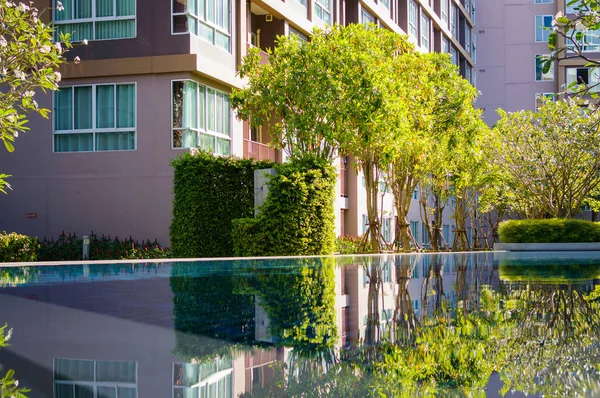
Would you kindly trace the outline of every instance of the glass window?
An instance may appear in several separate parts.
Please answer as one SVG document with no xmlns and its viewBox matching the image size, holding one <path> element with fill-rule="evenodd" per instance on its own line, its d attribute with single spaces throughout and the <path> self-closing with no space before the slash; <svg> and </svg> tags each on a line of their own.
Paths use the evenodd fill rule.
<svg viewBox="0 0 600 398">
<path fill-rule="evenodd" d="M 364 214 L 362 216 L 362 223 L 363 227 L 362 230 L 362 234 L 364 234 L 366 233 L 369 226 L 368 215 Z"/>
<path fill-rule="evenodd" d="M 544 102 L 544 99 L 549 100 L 553 102 L 555 101 L 555 94 L 553 93 L 536 93 L 536 109 L 538 109 L 543 106 Z"/>
<path fill-rule="evenodd" d="M 451 45 L 450 50 L 451 60 L 454 65 L 458 65 L 458 55 L 456 50 Z"/>
<path fill-rule="evenodd" d="M 172 10 L 173 22 L 172 33 L 176 34 L 181 33 L 191 33 L 230 53 L 231 41 L 231 26 L 230 0 L 173 0 L 173 6 Z"/>
<path fill-rule="evenodd" d="M 440 11 L 440 16 L 443 23 L 447 26 L 448 26 L 449 19 L 448 18 L 448 7 L 449 3 L 447 2 L 450 0 L 441 0 Z"/>
<path fill-rule="evenodd" d="M 546 55 L 535 55 L 536 67 L 536 74 L 535 81 L 554 81 L 554 62 L 548 72 L 546 73 L 543 72 L 543 67 L 544 61 L 550 56 Z"/>
<path fill-rule="evenodd" d="M 383 217 L 383 235 L 385 242 L 390 243 L 391 241 L 391 218 L 389 217 Z"/>
<path fill-rule="evenodd" d="M 470 12 L 471 8 L 471 4 L 470 1 L 472 0 L 463 0 L 463 4 L 465 9 L 467 13 L 467 16 Z"/>
<path fill-rule="evenodd" d="M 316 0 L 314 4 L 315 4 L 315 14 L 319 19 L 327 24 L 331 23 L 331 0 Z"/>
<path fill-rule="evenodd" d="M 417 221 L 410 221 L 410 224 L 411 232 L 414 237 L 416 241 L 419 241 L 419 222 Z"/>
<path fill-rule="evenodd" d="M 367 11 L 363 8 L 361 6 L 361 23 L 367 26 L 369 25 L 367 24 L 376 24 L 376 20 L 374 16 L 372 15 Z"/>
<path fill-rule="evenodd" d="M 457 7 L 453 4 L 451 4 L 450 13 L 450 29 L 452 34 L 456 37 L 458 37 L 458 11 Z"/>
<path fill-rule="evenodd" d="M 470 83 L 472 83 L 472 68 L 468 65 L 466 65 L 465 70 L 465 79 Z"/>
<path fill-rule="evenodd" d="M 465 43 L 464 47 L 468 54 L 469 53 L 470 55 L 471 49 L 471 29 L 469 26 L 465 26 Z"/>
<path fill-rule="evenodd" d="M 442 37 L 441 44 L 441 52 L 444 53 L 448 53 L 449 51 L 449 44 L 448 40 L 444 37 Z"/>
<path fill-rule="evenodd" d="M 421 47 L 428 50 L 429 52 L 430 40 L 430 19 L 423 12 L 421 15 Z"/>
<path fill-rule="evenodd" d="M 63 86 L 54 95 L 54 152 L 80 152 L 136 150 L 136 91 L 135 84 L 100 84 L 81 86 Z"/>
<path fill-rule="evenodd" d="M 380 0 L 379 3 L 385 7 L 385 8 L 389 9 L 389 0 Z"/>
<path fill-rule="evenodd" d="M 476 51 L 476 35 L 474 32 L 472 35 L 472 51 L 471 53 L 474 64 L 475 63 L 477 62 Z"/>
<path fill-rule="evenodd" d="M 449 229 L 449 225 L 445 224 L 443 226 L 443 238 L 446 243 L 450 245 L 453 243 L 451 242 L 449 242 L 449 234 L 450 230 Z"/>
<path fill-rule="evenodd" d="M 136 0 L 62 0 L 63 10 L 59 11 L 57 6 L 60 0 L 54 0 L 54 8 L 53 12 L 56 40 L 62 32 L 71 34 L 72 41 L 77 42 L 84 40 L 102 40 L 132 38 L 136 37 Z"/>
<path fill-rule="evenodd" d="M 232 114 L 228 95 L 190 80 L 174 81 L 172 97 L 173 101 L 173 127 L 172 138 L 173 148 L 186 148 L 197 147 L 221 155 L 230 155 L 231 120 Z"/>
<path fill-rule="evenodd" d="M 290 26 L 288 31 L 289 36 L 295 35 L 297 37 L 302 41 L 306 42 L 308 41 L 308 37 L 299 31 Z"/>
<path fill-rule="evenodd" d="M 537 4 L 548 4 L 553 3 L 553 0 L 535 0 L 534 3 Z M 566 0 L 568 1 L 570 0 Z"/>
<path fill-rule="evenodd" d="M 416 42 L 418 38 L 418 18 L 419 10 L 417 5 L 414 1 L 410 0 L 409 5 L 409 22 L 408 20 L 409 28 L 409 38 L 413 39 Z"/>
<path fill-rule="evenodd" d="M 425 245 L 429 245 L 430 241 L 426 224 L 424 223 L 422 223 L 422 243 Z"/>
<path fill-rule="evenodd" d="M 569 39 L 569 50 L 573 51 L 577 50 L 583 52 L 596 52 L 600 51 L 600 30 L 596 29 L 597 30 L 588 30 L 584 31 L 581 40 L 577 41 L 578 48 L 576 48 L 572 40 Z M 569 35 L 574 39 L 576 38 L 576 35 L 580 33 L 580 30 Z M 574 31 L 570 31 L 570 33 Z"/>
<path fill-rule="evenodd" d="M 567 87 L 573 84 L 583 84 L 588 86 L 590 92 L 600 92 L 600 70 L 597 68 L 587 68 L 566 68 L 566 72 L 567 76 L 566 81 Z"/>
<path fill-rule="evenodd" d="M 535 33 L 535 42 L 547 42 L 550 34 L 552 30 L 552 23 L 553 15 L 536 15 L 535 18 L 535 24 L 536 28 Z"/>
<path fill-rule="evenodd" d="M 566 6 L 565 11 L 567 14 L 572 13 L 577 13 L 579 10 L 579 4 L 578 2 L 574 4 L 568 5 L 574 0 L 566 0 Z"/>
</svg>

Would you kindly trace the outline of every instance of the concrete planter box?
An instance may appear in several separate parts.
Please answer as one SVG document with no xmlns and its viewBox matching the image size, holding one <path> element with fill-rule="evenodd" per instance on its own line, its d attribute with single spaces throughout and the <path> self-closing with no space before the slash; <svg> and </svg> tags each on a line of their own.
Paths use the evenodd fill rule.
<svg viewBox="0 0 600 398">
<path fill-rule="evenodd" d="M 538 252 L 555 251 L 600 251 L 600 243 L 494 243 L 494 251 L 520 251 L 527 252 L 534 251 Z"/>
</svg>

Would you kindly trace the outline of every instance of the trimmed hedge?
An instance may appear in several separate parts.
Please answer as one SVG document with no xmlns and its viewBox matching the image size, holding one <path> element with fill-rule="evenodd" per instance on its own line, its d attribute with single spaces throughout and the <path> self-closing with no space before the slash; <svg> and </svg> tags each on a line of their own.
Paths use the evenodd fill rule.
<svg viewBox="0 0 600 398">
<path fill-rule="evenodd" d="M 535 219 L 531 220 L 513 220 L 502 222 L 499 227 L 499 234 L 501 242 L 506 243 L 575 243 L 600 242 L 600 223 L 582 220 L 570 219 Z"/>
<path fill-rule="evenodd" d="M 260 162 L 232 157 L 216 157 L 209 153 L 201 151 L 194 155 L 187 153 L 172 160 L 171 165 L 174 169 L 174 186 L 173 217 L 170 229 L 171 246 L 174 257 L 228 257 L 233 255 L 232 226 L 231 220 L 254 216 L 254 170 L 272 167 L 272 162 Z"/>
<path fill-rule="evenodd" d="M 36 260 L 37 256 L 37 250 L 39 246 L 36 238 L 32 238 L 28 236 L 15 233 L 8 233 L 4 232 L 0 233 L 0 262 L 31 262 Z"/>
<path fill-rule="evenodd" d="M 234 252 L 236 256 L 255 256 L 324 255 L 333 253 L 335 248 L 334 200 L 335 196 L 335 186 L 337 175 L 333 167 L 315 158 L 293 159 L 286 163 L 274 166 L 278 174 L 271 177 L 268 183 L 269 193 L 256 220 L 244 219 L 234 221 L 233 226 Z"/>
</svg>

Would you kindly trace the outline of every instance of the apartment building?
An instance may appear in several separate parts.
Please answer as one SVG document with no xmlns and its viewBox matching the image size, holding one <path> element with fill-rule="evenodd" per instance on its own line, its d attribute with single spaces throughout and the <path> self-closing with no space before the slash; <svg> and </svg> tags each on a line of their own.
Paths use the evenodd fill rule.
<svg viewBox="0 0 600 398">
<path fill-rule="evenodd" d="M 573 59 L 556 64 L 545 74 L 538 60 L 549 54 L 547 42 L 554 16 L 559 12 L 569 15 L 575 11 L 573 6 L 567 6 L 565 0 L 491 0 L 479 2 L 477 33 L 479 47 L 477 64 L 478 78 L 478 87 L 481 93 L 476 106 L 484 109 L 484 119 L 491 126 L 498 120 L 496 109 L 501 108 L 507 111 L 516 111 L 524 109 L 533 110 L 540 106 L 542 97 L 556 98 L 556 94 L 563 92 L 568 85 L 575 81 L 588 84 L 600 83 L 600 73 L 584 66 L 586 62 L 579 59 Z M 595 58 L 600 51 L 600 43 L 597 32 L 590 32 L 582 39 L 583 51 Z"/>
<path fill-rule="evenodd" d="M 276 36 L 294 34 L 307 39 L 313 27 L 336 23 L 372 23 L 408 36 L 423 51 L 440 51 L 449 53 L 465 78 L 474 83 L 475 39 L 474 28 L 475 0 L 172 0 L 62 0 L 63 11 L 54 10 L 57 0 L 35 0 L 35 7 L 48 10 L 43 15 L 58 31 L 71 33 L 75 46 L 67 58 L 81 57 L 80 64 L 70 63 L 62 67 L 61 91 L 36 95 L 39 105 L 53 110 L 49 120 L 32 115 L 29 125 L 31 131 L 18 138 L 15 152 L 0 157 L 0 171 L 11 175 L 12 193 L 0 196 L 0 230 L 9 230 L 40 237 L 59 235 L 62 230 L 82 234 L 91 232 L 154 239 L 167 243 L 172 207 L 172 171 L 169 160 L 197 145 L 218 154 L 281 160 L 281 154 L 266 145 L 270 138 L 268 129 L 250 129 L 247 123 L 238 119 L 230 108 L 228 93 L 245 83 L 235 74 L 250 45 L 266 49 L 273 46 Z M 337 205 L 339 233 L 361 234 L 364 194 L 360 192 L 360 178 L 343 159 L 339 165 L 342 172 Z M 390 214 L 389 231 L 393 231 L 393 221 Z M 418 211 L 412 217 L 419 223 Z"/>
</svg>

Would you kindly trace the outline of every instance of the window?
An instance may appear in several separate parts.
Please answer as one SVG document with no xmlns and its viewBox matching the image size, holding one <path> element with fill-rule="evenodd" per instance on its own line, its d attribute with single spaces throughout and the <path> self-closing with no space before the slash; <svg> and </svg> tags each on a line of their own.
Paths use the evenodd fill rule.
<svg viewBox="0 0 600 398">
<path fill-rule="evenodd" d="M 363 236 L 367 231 L 369 226 L 368 215 L 364 214 L 362 216 L 362 226 L 363 224 L 362 232 Z"/>
<path fill-rule="evenodd" d="M 363 8 L 361 10 L 361 23 L 367 26 L 368 24 L 373 23 L 371 24 L 376 24 L 376 20 L 375 17 L 368 12 Z"/>
<path fill-rule="evenodd" d="M 444 22 L 445 25 L 448 26 L 448 0 L 441 0 L 440 11 L 440 15 L 442 22 Z"/>
<path fill-rule="evenodd" d="M 380 0 L 379 3 L 385 7 L 385 8 L 389 9 L 389 0 Z"/>
<path fill-rule="evenodd" d="M 425 223 L 422 223 L 422 242 L 425 246 L 429 245 L 430 241 L 428 233 L 427 226 Z"/>
<path fill-rule="evenodd" d="M 566 68 L 567 77 L 566 81 L 567 87 L 573 84 L 584 84 L 588 86 L 591 92 L 600 92 L 600 70 L 597 68 Z"/>
<path fill-rule="evenodd" d="M 409 22 L 408 20 L 409 28 L 409 38 L 413 39 L 416 42 L 418 38 L 418 14 L 419 12 L 417 4 L 411 0 L 409 3 Z"/>
<path fill-rule="evenodd" d="M 383 235 L 385 242 L 390 243 L 391 241 L 391 217 L 383 217 L 382 221 L 383 227 Z"/>
<path fill-rule="evenodd" d="M 416 188 L 413 192 L 413 199 L 416 199 L 414 200 L 418 199 L 418 191 Z"/>
<path fill-rule="evenodd" d="M 299 31 L 294 28 L 290 26 L 289 28 L 288 35 L 290 36 L 294 35 L 300 39 L 302 41 L 306 42 L 308 41 L 308 37 Z"/>
<path fill-rule="evenodd" d="M 419 228 L 419 222 L 417 221 L 410 221 L 410 226 L 411 232 L 413 236 L 416 241 L 419 241 L 419 231 L 418 226 Z"/>
<path fill-rule="evenodd" d="M 470 5 L 471 0 L 464 0 L 464 7 L 467 13 L 467 15 L 470 13 L 471 9 L 471 3 Z"/>
<path fill-rule="evenodd" d="M 553 3 L 553 0 L 535 0 L 534 3 L 537 4 L 548 4 Z M 570 0 L 566 0 L 568 1 Z"/>
<path fill-rule="evenodd" d="M 576 42 L 579 46 L 579 50 L 583 52 L 596 52 L 600 51 L 600 30 L 588 30 L 583 32 L 583 36 L 580 38 L 582 39 Z M 574 51 L 575 47 L 572 40 L 569 39 L 569 50 Z M 579 32 L 575 32 L 571 37 L 575 39 Z M 571 33 L 572 31 L 568 32 Z"/>
<path fill-rule="evenodd" d="M 251 125 L 250 130 L 250 141 L 261 143 L 263 142 L 262 139 L 262 126 L 258 126 L 252 127 Z"/>
<path fill-rule="evenodd" d="M 72 359 L 54 358 L 54 398 L 72 398 L 76 397 L 97 398 L 137 398 L 137 362 L 113 361 L 78 360 Z"/>
<path fill-rule="evenodd" d="M 477 62 L 476 51 L 476 36 L 473 32 L 472 37 L 472 51 L 471 53 L 474 64 L 475 63 Z"/>
<path fill-rule="evenodd" d="M 185 363 L 177 363 L 173 364 L 173 398 L 203 397 L 232 397 L 233 393 L 232 389 L 233 379 L 232 375 L 233 371 L 232 365 L 232 361 L 230 357 L 223 357 L 199 364 Z"/>
<path fill-rule="evenodd" d="M 72 86 L 64 86 L 54 93 L 54 131 L 53 138 L 54 152 L 81 152 L 136 150 L 136 89 L 135 84 L 128 84 L 107 84 Z"/>
<path fill-rule="evenodd" d="M 539 82 L 542 81 L 554 81 L 554 62 L 547 73 L 544 73 L 543 70 L 544 61 L 550 57 L 547 55 L 535 55 L 536 67 L 536 73 L 535 80 Z"/>
<path fill-rule="evenodd" d="M 231 117 L 232 115 L 228 95 L 222 92 L 189 80 L 184 81 L 173 81 L 173 148 L 183 148 L 198 147 L 204 150 L 213 152 L 220 155 L 230 155 Z"/>
<path fill-rule="evenodd" d="M 448 40 L 444 37 L 442 35 L 441 46 L 441 52 L 444 53 L 448 53 L 449 51 L 449 44 Z"/>
<path fill-rule="evenodd" d="M 471 14 L 471 18 L 474 24 L 476 20 L 476 16 L 475 7 L 476 0 L 472 0 Z"/>
<path fill-rule="evenodd" d="M 54 0 L 54 9 L 53 13 L 56 39 L 62 33 L 70 33 L 73 42 L 78 42 L 84 40 L 102 40 L 132 38 L 136 37 L 136 0 L 60 0 L 64 9 L 60 11 L 56 10 L 59 0 Z"/>
<path fill-rule="evenodd" d="M 230 19 L 230 0 L 173 0 L 173 7 L 172 11 L 173 19 L 173 34 L 187 33 L 191 33 L 226 51 L 230 51 L 231 32 Z"/>
<path fill-rule="evenodd" d="M 465 42 L 464 47 L 468 54 L 469 53 L 470 55 L 471 51 L 471 38 L 472 32 L 471 34 L 471 29 L 469 26 L 465 26 Z"/>
<path fill-rule="evenodd" d="M 458 37 L 458 11 L 457 7 L 453 4 L 451 4 L 450 13 L 450 29 L 452 34 L 456 37 Z"/>
<path fill-rule="evenodd" d="M 465 79 L 470 83 L 472 83 L 472 68 L 468 65 L 466 65 L 465 70 Z"/>
<path fill-rule="evenodd" d="M 316 15 L 319 19 L 327 24 L 331 24 L 331 5 L 330 0 L 316 0 L 314 4 L 315 6 L 315 13 Z"/>
<path fill-rule="evenodd" d="M 425 49 L 429 50 L 430 40 L 430 19 L 423 12 L 421 15 L 421 47 Z"/>
<path fill-rule="evenodd" d="M 566 5 L 565 12 L 568 14 L 572 13 L 576 13 L 578 12 L 580 7 L 579 8 L 578 1 L 576 4 L 568 5 L 574 0 L 566 0 Z"/>
<path fill-rule="evenodd" d="M 390 283 L 392 278 L 391 277 L 391 261 L 387 260 L 389 261 L 385 261 L 382 267 L 382 278 L 384 283 Z M 391 312 L 387 314 L 385 310 L 384 313 L 386 313 L 388 321 L 391 317 Z"/>
<path fill-rule="evenodd" d="M 544 104 L 544 100 L 549 101 L 547 100 L 554 102 L 555 100 L 555 94 L 553 93 L 536 93 L 536 109 L 537 109 L 541 108 Z"/>
<path fill-rule="evenodd" d="M 535 24 L 536 28 L 535 33 L 535 42 L 547 42 L 552 29 L 552 23 L 553 15 L 536 15 L 535 18 Z"/>
<path fill-rule="evenodd" d="M 451 47 L 450 50 L 451 60 L 454 65 L 458 65 L 458 56 L 457 51 L 453 48 L 455 47 Z"/>
<path fill-rule="evenodd" d="M 446 243 L 450 245 L 453 243 L 451 242 L 449 242 L 449 234 L 450 230 L 449 229 L 449 225 L 445 224 L 443 224 L 443 238 Z"/>
</svg>

